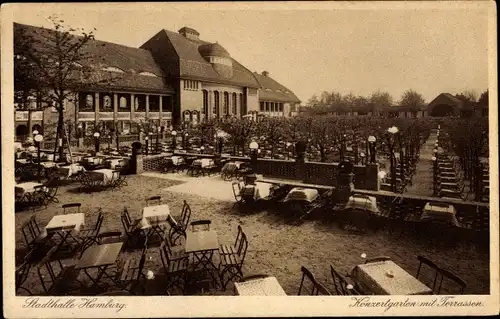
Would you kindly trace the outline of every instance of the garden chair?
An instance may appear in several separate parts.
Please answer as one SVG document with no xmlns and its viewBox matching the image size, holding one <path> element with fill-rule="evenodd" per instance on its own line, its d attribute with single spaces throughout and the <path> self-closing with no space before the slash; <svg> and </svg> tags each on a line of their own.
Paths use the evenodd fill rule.
<svg viewBox="0 0 500 319">
<path fill-rule="evenodd" d="M 128 258 L 124 260 L 119 260 L 117 266 L 116 277 L 115 279 L 119 282 L 123 289 L 133 294 L 136 294 L 136 290 L 139 285 L 145 278 L 143 271 L 146 259 L 147 249 L 147 240 L 146 238 L 140 257 L 138 258 Z"/>
<path fill-rule="evenodd" d="M 172 217 L 169 215 L 167 221 L 171 227 L 169 232 L 169 236 L 170 240 L 173 244 L 177 244 L 177 241 L 182 238 L 186 238 L 186 231 L 189 225 L 190 218 L 191 214 L 191 210 L 189 205 L 184 201 L 183 213 L 182 213 L 180 221 L 178 222 Z"/>
<path fill-rule="evenodd" d="M 419 264 L 417 271 L 416 278 L 431 288 L 435 292 L 437 280 L 439 269 L 440 269 L 438 265 L 429 259 L 420 255 L 416 257 L 418 258 Z"/>
<path fill-rule="evenodd" d="M 121 220 L 127 239 L 126 243 L 127 245 L 132 244 L 136 244 L 142 239 L 142 235 L 141 228 L 137 227 L 139 220 L 137 222 L 133 222 L 131 219 L 126 207 L 125 206 L 124 210 L 121 215 Z"/>
<path fill-rule="evenodd" d="M 239 224 L 238 226 L 238 230 L 234 245 L 221 245 L 221 247 L 219 249 L 219 253 L 220 255 L 229 254 L 233 254 L 237 253 L 238 247 L 240 246 L 240 242 L 242 238 L 243 232 L 242 228 Z"/>
<path fill-rule="evenodd" d="M 123 186 L 127 186 L 128 184 L 126 180 L 126 175 L 122 174 L 121 170 L 116 169 L 116 166 L 114 171 L 113 169 L 113 178 L 112 187 L 115 188 L 120 188 Z"/>
<path fill-rule="evenodd" d="M 227 251 L 220 255 L 220 262 L 219 269 L 222 270 L 220 274 L 222 286 L 224 290 L 229 282 L 235 279 L 243 278 L 243 274 L 242 269 L 248 247 L 248 241 L 246 235 L 242 232 L 240 241 L 234 253 Z M 224 281 L 224 277 L 227 273 L 227 279 L 228 280 Z"/>
<path fill-rule="evenodd" d="M 62 206 L 63 210 L 63 214 L 66 214 L 66 210 L 75 208 L 77 209 L 77 213 L 80 213 L 80 208 L 82 204 L 80 203 L 70 203 L 66 204 L 63 204 Z"/>
<path fill-rule="evenodd" d="M 32 250 L 35 251 L 42 248 L 46 245 L 52 234 L 48 234 L 45 229 L 41 230 L 36 220 L 36 216 L 34 214 L 30 219 L 21 226 L 21 230 L 27 247 Z"/>
<path fill-rule="evenodd" d="M 160 255 L 163 267 L 165 273 L 166 285 L 166 290 L 170 295 L 170 289 L 175 287 L 179 289 L 184 292 L 186 280 L 186 273 L 188 268 L 189 260 L 189 256 L 184 253 L 179 253 L 174 256 L 167 238 L 161 245 L 160 248 Z"/>
<path fill-rule="evenodd" d="M 27 279 L 28 278 L 31 267 L 30 259 L 33 254 L 33 251 L 29 251 L 27 255 L 25 256 L 21 265 L 16 268 L 15 277 L 15 283 L 16 295 L 19 290 L 22 290 L 26 292 L 30 295 L 32 295 L 32 292 L 28 289 L 24 287 L 23 286 L 23 285 Z"/>
<path fill-rule="evenodd" d="M 348 284 L 347 280 L 334 269 L 332 265 L 330 265 L 331 275 L 333 280 L 335 291 L 337 295 L 349 295 L 348 290 L 347 288 Z"/>
<path fill-rule="evenodd" d="M 438 277 L 435 294 L 455 295 L 459 294 L 463 294 L 466 287 L 466 282 L 455 274 L 445 269 L 438 269 Z"/>
<path fill-rule="evenodd" d="M 45 199 L 44 204 L 46 207 L 51 203 L 59 203 L 59 201 L 57 197 L 56 197 L 60 180 L 59 177 L 53 177 L 55 178 L 51 178 L 48 182 L 46 182 L 44 186 L 45 186 L 47 190 L 45 192 Z"/>
<path fill-rule="evenodd" d="M 315 277 L 306 267 L 302 266 L 301 269 L 302 275 L 301 282 L 299 288 L 298 295 L 320 295 L 318 294 L 327 295 L 331 295 L 331 293 L 322 285 L 318 282 Z"/>
<path fill-rule="evenodd" d="M 30 193 L 29 200 L 32 205 L 40 206 L 44 206 L 46 207 L 48 205 L 45 205 L 46 195 L 45 186 L 41 185 L 39 185 L 34 187 L 34 192 Z"/>
<path fill-rule="evenodd" d="M 391 260 L 391 258 L 387 256 L 379 256 L 375 257 L 366 259 L 365 264 L 378 262 L 389 261 Z"/>
<path fill-rule="evenodd" d="M 243 202 L 243 200 L 241 194 L 241 190 L 243 187 L 242 182 L 233 182 L 232 185 L 233 194 L 236 201 L 235 205 L 237 205 Z"/>
<path fill-rule="evenodd" d="M 75 265 L 67 266 L 62 264 L 61 260 L 54 260 L 53 257 L 58 247 L 53 247 L 39 264 L 37 270 L 40 281 L 46 295 L 68 295 L 68 294 L 76 291 L 81 292 L 83 289 L 83 285 L 77 279 L 79 273 L 80 272 L 74 269 Z"/>
<path fill-rule="evenodd" d="M 191 231 L 197 231 L 201 230 L 208 231 L 210 230 L 211 221 L 209 220 L 198 220 L 190 223 L 191 227 Z"/>
<path fill-rule="evenodd" d="M 146 199 L 146 206 L 150 206 L 152 204 L 160 205 L 161 203 L 161 196 L 153 196 Z"/>
<path fill-rule="evenodd" d="M 94 244 L 99 244 L 99 241 L 98 237 L 104 218 L 101 208 L 99 208 L 97 220 L 95 224 L 91 227 L 80 230 L 79 235 L 80 240 L 81 238 L 81 255 L 88 248 Z"/>
</svg>

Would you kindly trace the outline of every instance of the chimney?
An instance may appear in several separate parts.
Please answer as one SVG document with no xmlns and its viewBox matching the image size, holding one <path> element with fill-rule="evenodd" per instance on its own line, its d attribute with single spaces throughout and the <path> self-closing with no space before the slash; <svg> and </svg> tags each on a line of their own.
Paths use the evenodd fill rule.
<svg viewBox="0 0 500 319">
<path fill-rule="evenodd" d="M 188 27 L 184 27 L 177 31 L 186 38 L 190 40 L 199 40 L 199 32 L 198 32 L 194 29 Z"/>
<path fill-rule="evenodd" d="M 269 77 L 269 72 L 268 71 L 264 71 L 263 70 L 262 75 L 267 77 L 268 75 Z"/>
</svg>

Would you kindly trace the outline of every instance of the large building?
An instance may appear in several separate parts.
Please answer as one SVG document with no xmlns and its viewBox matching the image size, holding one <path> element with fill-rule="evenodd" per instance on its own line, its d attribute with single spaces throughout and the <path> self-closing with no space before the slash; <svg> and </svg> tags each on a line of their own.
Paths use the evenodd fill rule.
<svg viewBox="0 0 500 319">
<path fill-rule="evenodd" d="M 300 102 L 293 92 L 270 77 L 269 73 L 265 71 L 260 74 L 250 71 L 232 57 L 220 44 L 203 41 L 197 31 L 191 28 L 185 27 L 176 32 L 162 30 L 144 43 L 139 49 L 97 40 L 89 41 L 83 49 L 87 54 L 100 58 L 92 66 L 93 71 L 92 80 L 100 84 L 84 90 L 75 90 L 74 97 L 65 102 L 65 121 L 74 127 L 78 127 L 87 135 L 92 135 L 97 125 L 115 128 L 122 134 L 137 134 L 141 122 L 148 122 L 152 131 L 162 127 L 166 129 L 186 123 L 196 124 L 207 119 L 221 119 L 227 117 L 257 116 L 262 113 L 272 116 L 290 117 Z M 41 130 L 54 126 L 57 121 L 57 113 L 50 107 L 41 112 L 16 111 L 16 136 L 20 138 L 30 134 L 34 129 Z M 13 27 L 32 34 L 44 33 L 49 35 L 55 31 L 16 23 Z M 113 81 L 98 81 L 111 75 Z"/>
</svg>

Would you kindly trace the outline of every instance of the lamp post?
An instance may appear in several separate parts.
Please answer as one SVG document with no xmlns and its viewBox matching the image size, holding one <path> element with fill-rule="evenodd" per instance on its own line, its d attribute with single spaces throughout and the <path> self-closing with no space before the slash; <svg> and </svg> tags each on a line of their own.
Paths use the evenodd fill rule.
<svg viewBox="0 0 500 319">
<path fill-rule="evenodd" d="M 394 137 L 399 131 L 399 129 L 395 126 L 391 126 L 387 131 L 390 135 L 389 143 L 390 153 L 391 178 L 391 190 L 392 192 L 396 192 L 396 167 L 395 163 L 394 144 Z"/>
<path fill-rule="evenodd" d="M 146 157 L 148 155 L 149 143 L 149 136 L 146 136 L 145 139 L 145 153 Z"/>
<path fill-rule="evenodd" d="M 188 142 L 188 137 L 189 135 L 187 131 L 184 135 L 184 143 L 183 147 L 186 151 L 187 150 Z"/>
<path fill-rule="evenodd" d="M 376 163 L 376 150 L 375 146 L 376 140 L 375 136 L 370 136 L 368 137 L 368 141 L 370 148 L 370 163 L 372 164 Z"/>
<path fill-rule="evenodd" d="M 177 132 L 174 130 L 173 129 L 171 133 L 172 137 L 172 148 L 174 152 L 176 148 L 176 138 Z"/>
<path fill-rule="evenodd" d="M 255 172 L 256 172 L 257 163 L 258 151 L 259 146 L 257 142 L 256 141 L 252 141 L 249 145 L 249 146 L 251 153 L 251 163 L 252 171 Z"/>
<path fill-rule="evenodd" d="M 345 134 L 343 134 L 341 138 L 340 161 L 343 162 L 344 160 L 346 148 L 346 139 L 347 135 Z"/>
<path fill-rule="evenodd" d="M 99 132 L 95 132 L 93 135 L 95 139 L 95 152 L 98 153 L 99 151 L 99 140 L 100 134 Z"/>
<path fill-rule="evenodd" d="M 40 157 L 41 150 L 40 152 L 41 147 L 41 143 L 43 140 L 43 136 L 36 131 L 37 133 L 34 138 L 35 141 L 37 146 L 38 162 L 38 169 L 37 167 L 38 172 L 37 177 L 38 175 L 38 182 L 40 182 L 41 168 L 41 155 Z"/>
<path fill-rule="evenodd" d="M 77 131 L 78 139 L 77 143 L 78 147 L 82 146 L 80 144 L 80 138 L 82 138 L 83 132 L 82 133 L 83 127 L 83 126 L 81 122 L 80 121 L 77 127 Z"/>
<path fill-rule="evenodd" d="M 360 152 L 360 154 L 359 154 L 361 158 L 361 165 L 365 165 L 365 160 L 364 162 L 365 157 L 365 153 L 364 152 Z"/>
<path fill-rule="evenodd" d="M 202 145 L 200 148 L 200 153 L 203 154 L 204 152 L 205 147 Z"/>
</svg>

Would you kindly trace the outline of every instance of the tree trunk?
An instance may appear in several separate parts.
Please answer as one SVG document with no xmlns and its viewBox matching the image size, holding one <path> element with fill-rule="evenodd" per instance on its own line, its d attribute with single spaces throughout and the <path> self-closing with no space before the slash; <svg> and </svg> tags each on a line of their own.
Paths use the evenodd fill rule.
<svg viewBox="0 0 500 319">
<path fill-rule="evenodd" d="M 64 142 L 63 135 L 64 137 L 63 128 L 63 120 L 64 122 L 63 110 L 61 109 L 60 108 L 59 112 L 57 129 L 58 135 L 56 139 L 56 144 L 59 149 L 59 160 L 61 160 L 63 159 L 64 147 L 63 149 Z M 62 141 L 61 145 L 59 146 L 59 139 L 63 140 Z"/>
</svg>

